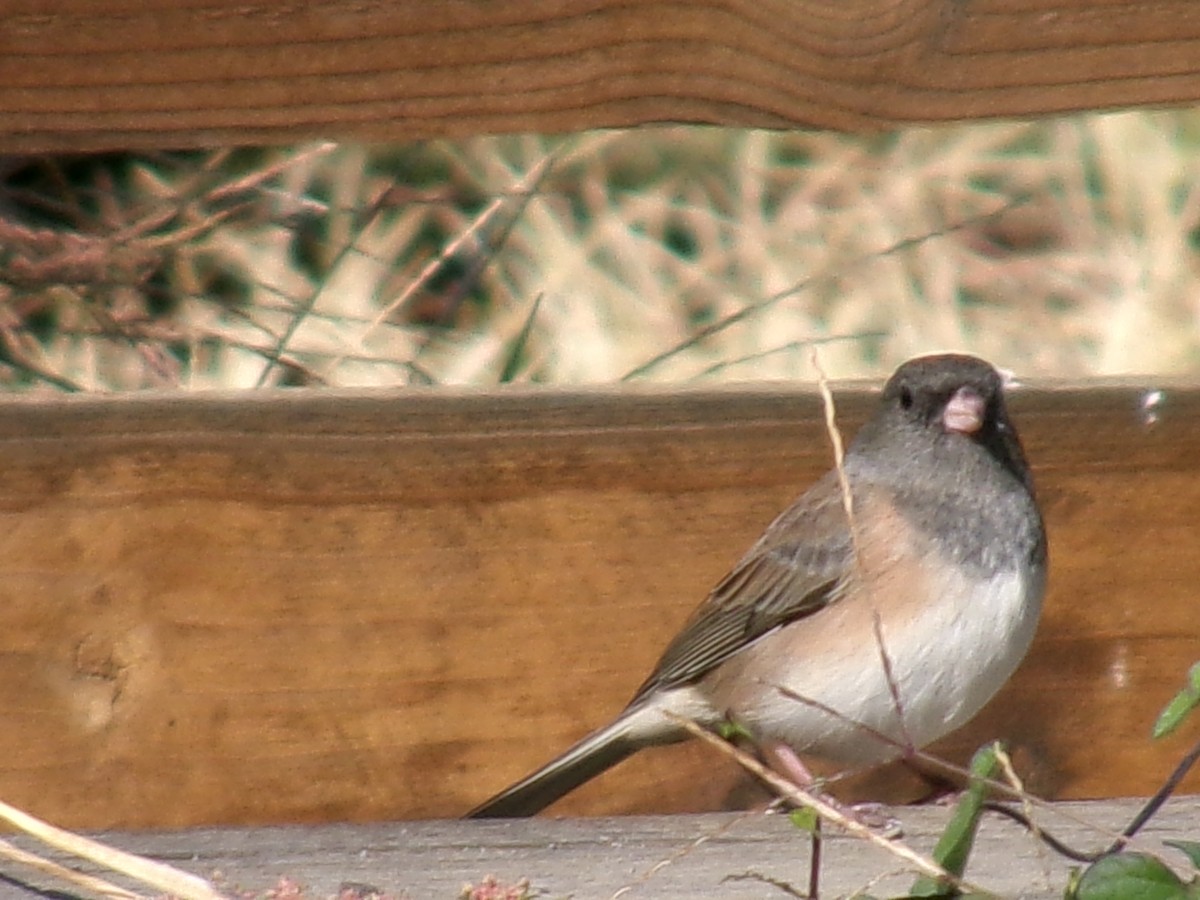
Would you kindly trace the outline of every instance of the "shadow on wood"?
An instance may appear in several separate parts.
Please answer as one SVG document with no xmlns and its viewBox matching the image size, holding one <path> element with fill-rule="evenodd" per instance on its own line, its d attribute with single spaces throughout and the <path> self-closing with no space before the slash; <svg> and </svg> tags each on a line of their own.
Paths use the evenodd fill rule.
<svg viewBox="0 0 1200 900">
<path fill-rule="evenodd" d="M 0 618 L 1 798 L 71 827 L 135 827 L 454 816 L 610 717 L 627 699 L 685 616 L 780 508 L 830 464 L 819 400 L 798 390 L 764 389 L 677 393 L 329 394 L 95 398 L 0 403 Z M 1060 798 L 1150 793 L 1183 751 L 1184 739 L 1150 744 L 1149 725 L 1200 653 L 1196 584 L 1200 583 L 1200 391 L 1169 387 L 1154 424 L 1147 423 L 1138 386 L 1019 393 L 1013 405 L 1037 478 L 1051 539 L 1051 590 L 1036 648 L 1013 682 L 975 723 L 940 748 L 960 761 L 984 738 L 1008 737 L 1033 787 Z M 729 764 L 690 744 L 640 755 L 561 804 L 562 812 L 677 811 L 719 807 L 738 778 Z M 852 430 L 873 401 L 853 390 L 839 397 L 842 422 Z M 882 793 L 902 797 L 917 788 L 901 780 Z"/>
</svg>

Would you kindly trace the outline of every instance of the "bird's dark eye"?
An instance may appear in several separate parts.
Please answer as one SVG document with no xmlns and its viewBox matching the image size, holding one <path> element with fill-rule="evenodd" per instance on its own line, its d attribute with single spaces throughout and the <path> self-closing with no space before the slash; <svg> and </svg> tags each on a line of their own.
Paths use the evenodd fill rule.
<svg viewBox="0 0 1200 900">
<path fill-rule="evenodd" d="M 912 407 L 914 400 L 913 394 L 910 388 L 906 387 L 902 387 L 900 392 L 899 399 L 902 408 L 906 410 Z"/>
</svg>

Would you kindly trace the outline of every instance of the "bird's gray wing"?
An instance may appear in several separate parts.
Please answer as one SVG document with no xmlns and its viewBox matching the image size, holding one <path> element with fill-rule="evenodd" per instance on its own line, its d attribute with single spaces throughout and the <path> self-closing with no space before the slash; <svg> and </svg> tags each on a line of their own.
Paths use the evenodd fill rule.
<svg viewBox="0 0 1200 900">
<path fill-rule="evenodd" d="M 657 690 L 691 683 L 739 651 L 780 626 L 815 613 L 837 599 L 843 579 L 854 553 L 836 473 L 831 473 L 816 484 L 770 525 L 761 538 L 708 596 L 665 651 L 653 673 L 634 695 L 631 706 Z"/>
</svg>

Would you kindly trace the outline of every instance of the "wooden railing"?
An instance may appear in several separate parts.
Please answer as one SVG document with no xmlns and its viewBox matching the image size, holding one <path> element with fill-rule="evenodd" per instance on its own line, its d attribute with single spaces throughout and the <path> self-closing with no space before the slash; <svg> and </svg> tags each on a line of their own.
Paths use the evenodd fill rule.
<svg viewBox="0 0 1200 900">
<path fill-rule="evenodd" d="M 292 142 L 313 136 L 397 140 L 503 132 L 554 132 L 658 122 L 867 130 L 919 122 L 1040 115 L 1086 109 L 1189 103 L 1200 99 L 1200 18 L 1191 0 L 1098 3 L 1093 0 L 975 0 L 682 0 L 600 0 L 517 3 L 432 0 L 285 2 L 278 0 L 145 0 L 139 3 L 11 1 L 0 18 L 0 151 L 25 152 Z"/>
<path fill-rule="evenodd" d="M 763 391 L 452 394 L 258 393 L 226 397 L 100 398 L 0 403 L 0 710 L 0 797 L 67 825 L 122 827 L 455 815 L 605 719 L 624 702 L 682 619 L 771 517 L 831 461 L 817 399 L 807 392 Z M 844 129 L 1192 101 L 1200 98 L 1200 12 L 1192 2 L 898 0 L 530 3 L 228 0 L 52 3 L 13 0 L 0 18 L 0 149 L 7 153 L 282 142 L 318 136 L 399 140 L 505 131 L 562 131 L 663 121 Z M 1200 582 L 1200 389 L 1149 383 L 1024 392 L 1015 403 L 1047 514 L 1052 554 L 1051 592 L 1035 650 L 1014 681 L 975 724 L 939 748 L 956 760 L 983 738 L 1009 736 L 1033 788 L 1059 798 L 1146 794 L 1182 752 L 1180 742 L 1150 743 L 1149 723 L 1200 653 L 1196 587 Z M 736 776 L 695 746 L 646 754 L 562 806 L 573 811 L 709 808 L 723 801 Z M 862 418 L 868 396 L 839 395 L 847 428 Z M 1141 401 L 1155 388 L 1166 388 L 1154 422 Z"/>
<path fill-rule="evenodd" d="M 337 393 L 275 392 L 177 398 L 92 398 L 0 403 L 0 710 L 0 797 L 66 824 L 93 827 L 455 816 L 613 714 L 627 700 L 683 618 L 778 510 L 831 463 L 818 397 L 808 391 L 773 389 L 700 392 Z M 1032 788 L 1057 798 L 1151 793 L 1182 751 L 1181 741 L 1150 742 L 1149 726 L 1200 651 L 1197 618 L 1200 390 L 1149 383 L 1123 387 L 1019 393 L 1014 407 L 1035 471 L 1051 540 L 1051 589 L 1036 646 L 1014 681 L 974 724 L 938 748 L 959 762 L 985 738 L 1007 737 Z M 737 774 L 700 746 L 647 751 L 562 805 L 574 812 L 705 809 L 724 803 Z M 843 426 L 852 431 L 872 399 L 854 391 L 838 394 Z M 902 799 L 919 791 L 914 776 L 894 773 L 885 797 Z M 1147 388 L 1165 388 L 1152 422 L 1141 405 Z"/>
</svg>

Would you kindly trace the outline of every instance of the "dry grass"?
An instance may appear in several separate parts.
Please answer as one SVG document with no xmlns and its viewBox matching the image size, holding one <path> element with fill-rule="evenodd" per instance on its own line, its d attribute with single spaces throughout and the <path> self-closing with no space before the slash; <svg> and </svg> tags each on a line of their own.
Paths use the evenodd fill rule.
<svg viewBox="0 0 1200 900">
<path fill-rule="evenodd" d="M 670 381 L 814 379 L 808 342 L 822 341 L 821 360 L 831 378 L 885 374 L 906 357 L 938 349 L 966 350 L 1028 375 L 1189 373 L 1200 365 L 1200 285 L 1197 281 L 1200 116 L 1192 112 L 1138 113 L 926 129 L 863 139 L 824 134 L 673 128 L 589 133 L 567 138 L 509 137 L 393 149 L 324 145 L 282 151 L 11 161 L 0 176 L 0 384 L 24 390 L 250 387 L 271 384 L 395 385 L 399 384 L 600 383 L 628 378 Z"/>
</svg>

